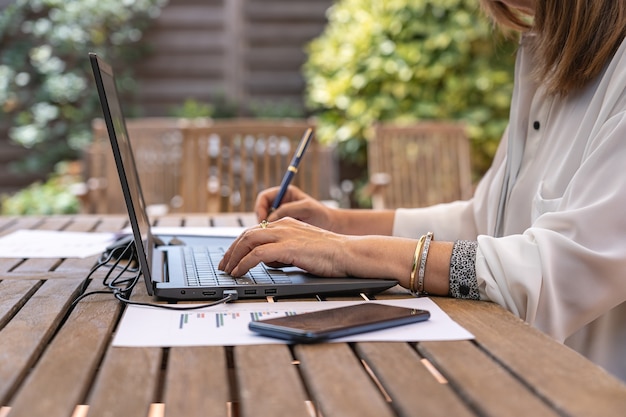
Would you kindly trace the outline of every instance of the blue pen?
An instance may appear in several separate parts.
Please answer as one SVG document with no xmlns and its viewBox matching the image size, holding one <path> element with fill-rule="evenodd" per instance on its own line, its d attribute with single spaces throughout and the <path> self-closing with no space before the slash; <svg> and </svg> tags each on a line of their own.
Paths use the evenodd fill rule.
<svg viewBox="0 0 626 417">
<path fill-rule="evenodd" d="M 280 189 L 270 209 L 270 213 L 279 207 L 286 192 L 293 178 L 298 170 L 298 166 L 308 146 L 313 135 L 313 130 L 309 127 L 305 132 L 301 140 L 289 166 L 283 177 L 280 187 Z"/>
</svg>

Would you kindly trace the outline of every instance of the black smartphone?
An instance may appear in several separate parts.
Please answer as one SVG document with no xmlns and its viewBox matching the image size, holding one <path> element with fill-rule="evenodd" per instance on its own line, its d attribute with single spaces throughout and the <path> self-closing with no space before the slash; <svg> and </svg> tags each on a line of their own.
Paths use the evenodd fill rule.
<svg viewBox="0 0 626 417">
<path fill-rule="evenodd" d="M 428 320 L 430 316 L 429 312 L 425 310 L 393 306 L 371 302 L 287 316 L 249 322 L 249 329 L 260 334 L 296 342 L 310 343 L 360 333 L 422 321 Z"/>
</svg>

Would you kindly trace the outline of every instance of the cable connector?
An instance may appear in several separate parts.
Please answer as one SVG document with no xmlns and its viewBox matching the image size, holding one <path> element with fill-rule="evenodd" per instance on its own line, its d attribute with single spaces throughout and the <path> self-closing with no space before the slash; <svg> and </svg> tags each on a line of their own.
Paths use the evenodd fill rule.
<svg viewBox="0 0 626 417">
<path fill-rule="evenodd" d="M 238 299 L 238 294 L 236 290 L 224 290 L 223 293 L 225 300 L 224 302 L 234 301 Z"/>
</svg>

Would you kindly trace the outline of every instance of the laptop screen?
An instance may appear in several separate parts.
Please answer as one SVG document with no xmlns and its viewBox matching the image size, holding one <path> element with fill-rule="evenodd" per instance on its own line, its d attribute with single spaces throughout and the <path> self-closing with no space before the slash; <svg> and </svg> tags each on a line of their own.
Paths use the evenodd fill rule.
<svg viewBox="0 0 626 417">
<path fill-rule="evenodd" d="M 105 62 L 98 58 L 95 54 L 89 53 L 92 66 L 105 121 L 110 139 L 122 187 L 134 236 L 137 253 L 141 269 L 147 284 L 148 292 L 152 292 L 151 274 L 150 272 L 154 242 L 150 229 L 149 219 L 146 212 L 145 204 L 139 181 L 138 174 L 117 91 L 114 74 L 111 67 Z"/>
</svg>

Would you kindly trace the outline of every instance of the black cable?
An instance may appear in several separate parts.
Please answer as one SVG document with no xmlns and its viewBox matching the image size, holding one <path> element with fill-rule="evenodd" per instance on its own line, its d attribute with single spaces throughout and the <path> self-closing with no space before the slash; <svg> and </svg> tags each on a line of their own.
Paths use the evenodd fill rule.
<svg viewBox="0 0 626 417">
<path fill-rule="evenodd" d="M 142 273 L 140 268 L 131 268 L 132 264 L 137 262 L 135 247 L 132 241 L 126 245 L 113 248 L 102 254 L 97 263 L 90 271 L 83 282 L 79 295 L 71 304 L 72 309 L 79 301 L 89 296 L 97 294 L 113 294 L 116 299 L 121 302 L 128 305 L 151 307 L 173 310 L 193 310 L 205 308 L 232 301 L 237 300 L 237 293 L 233 290 L 220 300 L 191 307 L 186 307 L 183 305 L 174 307 L 170 305 L 132 301 L 129 298 L 131 293 L 135 286 L 139 281 Z M 109 290 L 96 290 L 85 293 L 87 287 L 90 279 L 93 274 L 102 267 L 108 268 L 108 271 L 103 279 L 102 285 Z M 126 272 L 134 272 L 135 275 L 131 277 L 123 277 Z M 121 267 L 120 262 L 124 259 L 129 261 Z M 117 275 L 111 278 L 114 271 L 117 271 Z M 116 259 L 112 265 L 108 265 L 114 258 Z M 127 258 L 127 253 L 130 249 L 131 251 Z"/>
<path fill-rule="evenodd" d="M 135 258 L 135 246 L 133 241 L 131 241 L 125 245 L 121 245 L 111 248 L 102 254 L 99 259 L 98 264 L 105 264 L 115 257 L 119 260 L 123 259 L 127 259 L 132 262 Z M 131 251 L 129 255 L 126 255 L 129 250 Z M 121 250 L 121 253 L 117 253 Z"/>
<path fill-rule="evenodd" d="M 126 253 L 130 248 L 131 252 L 131 259 L 134 253 L 134 246 L 131 242 L 124 247 L 120 246 L 103 253 L 100 257 L 95 265 L 91 269 L 88 274 L 83 281 L 80 291 L 79 299 L 84 298 L 86 289 L 89 284 L 91 276 L 98 270 L 102 267 L 108 267 L 112 270 L 119 266 L 119 261 Z M 108 266 L 107 265 L 119 250 L 123 248 L 123 250 L 114 265 Z M 76 299 L 73 303 L 73 306 L 77 301 Z"/>
<path fill-rule="evenodd" d="M 79 295 L 72 303 L 70 307 L 74 307 L 81 300 L 88 296 L 98 294 L 112 294 L 114 291 L 106 291 L 98 290 L 85 293 L 86 290 L 90 282 L 91 276 L 102 267 L 110 268 L 103 280 L 103 286 L 108 286 L 106 281 L 107 281 L 111 274 L 119 265 L 123 256 L 131 249 L 130 259 L 126 266 L 121 271 L 125 272 L 131 264 L 134 257 L 134 246 L 132 242 L 126 244 L 128 245 L 115 247 L 102 254 L 95 265 L 91 269 L 85 278 L 79 291 Z M 107 265 L 115 256 L 116 260 L 113 265 Z M 116 254 L 121 250 L 123 251 L 116 258 Z"/>
<path fill-rule="evenodd" d="M 190 307 L 184 305 L 176 306 L 164 304 L 157 304 L 140 302 L 136 301 L 132 301 L 123 297 L 120 291 L 115 291 L 114 294 L 115 298 L 121 302 L 130 305 L 138 306 L 153 307 L 171 310 L 195 310 L 210 307 L 231 301 L 233 301 L 237 299 L 236 293 L 231 293 L 219 300 L 210 303 L 206 303 L 201 305 L 195 305 Z"/>
<path fill-rule="evenodd" d="M 105 276 L 103 280 L 103 285 L 113 290 L 119 289 L 119 285 L 127 284 L 127 288 L 134 287 L 139 278 L 141 274 L 140 270 L 131 269 L 130 266 L 131 263 L 129 262 L 119 271 L 116 277 L 115 277 L 109 282 L 112 272 L 118 267 L 119 259 L 109 271 Z M 127 271 L 131 272 L 135 272 L 135 276 L 131 278 L 126 278 L 123 280 L 121 280 L 122 277 Z"/>
</svg>

